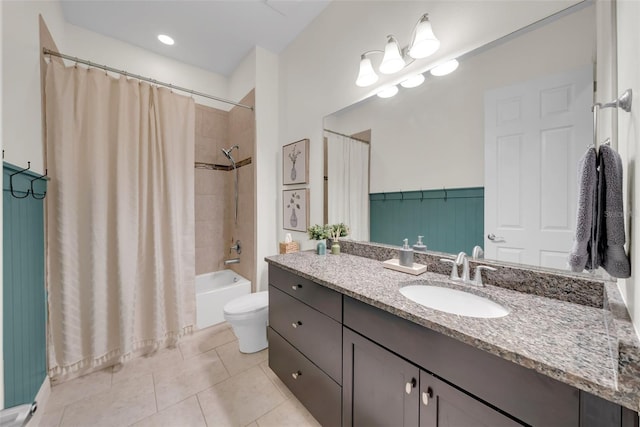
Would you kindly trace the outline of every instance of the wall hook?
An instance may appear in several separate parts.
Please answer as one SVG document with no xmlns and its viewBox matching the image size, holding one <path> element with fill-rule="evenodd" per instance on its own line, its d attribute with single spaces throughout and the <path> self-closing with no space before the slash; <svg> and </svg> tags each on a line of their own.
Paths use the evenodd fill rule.
<svg viewBox="0 0 640 427">
<path fill-rule="evenodd" d="M 445 187 L 443 187 L 443 190 L 445 194 L 444 201 L 447 202 L 448 196 L 447 191 Z"/>
<path fill-rule="evenodd" d="M 30 193 L 30 189 L 27 189 L 26 194 L 23 196 L 17 196 L 14 190 L 13 185 L 13 178 L 14 176 L 22 173 L 30 169 L 30 162 L 28 162 L 28 167 L 19 171 L 16 172 L 10 175 L 10 191 L 12 196 L 16 198 L 21 199 L 28 197 Z"/>
<path fill-rule="evenodd" d="M 404 201 L 404 195 L 403 191 L 400 191 L 401 197 L 401 201 Z"/>
<path fill-rule="evenodd" d="M 420 192 L 421 192 L 421 196 L 420 201 L 422 202 L 424 199 L 424 190 L 421 189 Z"/>
<path fill-rule="evenodd" d="M 30 190 L 33 198 L 40 200 L 44 199 L 46 196 L 46 190 L 42 193 L 42 197 L 40 197 L 36 196 L 36 191 L 34 190 L 33 183 L 38 180 L 42 180 L 47 178 L 48 173 L 48 169 L 45 169 L 45 174 L 31 180 L 31 186 Z"/>
</svg>

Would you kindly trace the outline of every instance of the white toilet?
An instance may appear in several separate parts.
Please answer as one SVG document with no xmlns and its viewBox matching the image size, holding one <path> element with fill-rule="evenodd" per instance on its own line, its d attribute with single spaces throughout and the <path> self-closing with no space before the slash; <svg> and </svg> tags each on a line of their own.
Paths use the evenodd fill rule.
<svg viewBox="0 0 640 427">
<path fill-rule="evenodd" d="M 234 332 L 238 339 L 240 352 L 245 353 L 255 353 L 268 347 L 266 332 L 268 322 L 268 292 L 264 291 L 247 295 L 234 299 L 226 304 L 223 310 L 225 320 L 231 324 Z"/>
</svg>

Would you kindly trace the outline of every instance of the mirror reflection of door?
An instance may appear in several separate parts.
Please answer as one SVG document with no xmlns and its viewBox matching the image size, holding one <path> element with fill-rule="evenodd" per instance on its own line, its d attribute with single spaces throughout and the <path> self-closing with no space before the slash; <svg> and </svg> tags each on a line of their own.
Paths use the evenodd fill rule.
<svg viewBox="0 0 640 427">
<path fill-rule="evenodd" d="M 486 91 L 485 98 L 485 251 L 487 258 L 553 268 L 566 269 L 568 256 L 575 232 L 575 205 L 578 189 L 577 176 L 577 161 L 593 141 L 591 107 L 593 100 L 593 81 L 592 64 L 576 70 L 547 76 L 502 88 Z"/>
</svg>

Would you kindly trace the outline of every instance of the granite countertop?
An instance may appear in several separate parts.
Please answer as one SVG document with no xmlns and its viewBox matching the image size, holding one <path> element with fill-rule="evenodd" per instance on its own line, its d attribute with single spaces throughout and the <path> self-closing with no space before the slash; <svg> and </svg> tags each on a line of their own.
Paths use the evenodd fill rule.
<svg viewBox="0 0 640 427">
<path fill-rule="evenodd" d="M 430 272 L 415 276 L 384 268 L 381 261 L 348 254 L 318 256 L 312 251 L 267 257 L 265 261 L 346 295 L 523 366 L 636 411 L 640 409 L 640 380 L 636 368 L 629 373 L 629 363 L 618 359 L 618 338 L 615 333 L 612 310 L 573 303 L 485 284 L 482 289 L 454 282 L 444 275 Z M 409 300 L 399 292 L 399 288 L 421 281 L 431 281 L 438 285 L 462 290 L 489 298 L 508 308 L 510 312 L 506 317 L 485 319 L 460 316 L 428 308 Z M 632 340 L 638 338 L 626 336 Z"/>
</svg>

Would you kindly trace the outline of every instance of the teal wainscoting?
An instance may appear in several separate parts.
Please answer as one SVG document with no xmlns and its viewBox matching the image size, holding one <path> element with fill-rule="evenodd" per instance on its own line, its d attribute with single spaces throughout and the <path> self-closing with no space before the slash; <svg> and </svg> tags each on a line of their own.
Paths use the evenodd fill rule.
<svg viewBox="0 0 640 427">
<path fill-rule="evenodd" d="M 10 175 L 22 169 L 4 162 L 3 171 L 3 335 L 5 408 L 33 401 L 46 376 L 46 305 L 44 245 L 44 216 L 43 201 L 36 198 L 44 196 L 46 181 L 42 179 L 34 180 L 41 176 L 28 171 L 14 176 L 13 181 L 14 194 L 20 198 L 14 197 L 10 190 Z M 35 198 L 31 193 L 32 179 L 35 192 Z"/>
<path fill-rule="evenodd" d="M 475 245 L 484 246 L 484 187 L 384 193 L 370 193 L 370 241 L 395 245 L 401 245 L 404 238 L 408 238 L 411 246 L 415 243 L 419 234 L 425 236 L 423 241 L 430 250 L 452 253 L 463 251 L 469 254 Z"/>
</svg>

